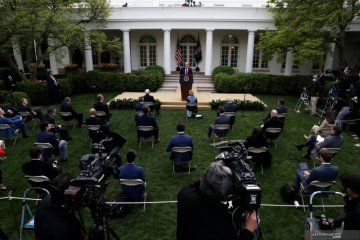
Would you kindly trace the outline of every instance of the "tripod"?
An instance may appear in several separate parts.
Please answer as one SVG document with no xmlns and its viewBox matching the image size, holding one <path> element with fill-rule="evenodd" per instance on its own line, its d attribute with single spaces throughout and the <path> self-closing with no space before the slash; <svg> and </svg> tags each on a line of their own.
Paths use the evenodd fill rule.
<svg viewBox="0 0 360 240">
<path fill-rule="evenodd" d="M 311 112 L 311 109 L 308 95 L 306 91 L 306 88 L 304 87 L 300 97 L 296 105 L 294 110 L 298 113 L 300 113 L 300 109 L 302 106 L 303 105 L 305 106 L 305 110 L 310 110 Z"/>
<path fill-rule="evenodd" d="M 105 239 L 109 240 L 113 239 L 120 240 L 120 239 L 116 234 L 114 230 L 109 226 L 107 219 L 105 215 L 106 207 L 106 205 L 103 199 L 99 201 L 99 203 L 93 208 L 95 209 L 91 209 L 91 214 L 94 220 L 94 223 L 89 232 L 89 240 L 105 240 Z"/>
<path fill-rule="evenodd" d="M 242 108 L 241 117 L 246 117 L 244 114 L 246 102 L 246 92 L 248 91 L 248 87 L 246 85 L 244 88 L 243 99 L 243 103 Z"/>
</svg>

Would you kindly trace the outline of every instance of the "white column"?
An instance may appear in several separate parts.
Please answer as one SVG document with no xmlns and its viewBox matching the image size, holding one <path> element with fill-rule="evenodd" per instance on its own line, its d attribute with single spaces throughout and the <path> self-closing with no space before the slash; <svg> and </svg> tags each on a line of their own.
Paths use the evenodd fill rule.
<svg viewBox="0 0 360 240">
<path fill-rule="evenodd" d="M 253 58 L 254 48 L 255 34 L 256 30 L 248 30 L 248 37 L 247 48 L 246 65 L 245 72 L 247 73 L 251 73 L 253 68 Z"/>
<path fill-rule="evenodd" d="M 14 40 L 12 44 L 13 48 L 13 52 L 15 60 L 19 70 L 20 70 L 24 71 L 24 67 L 22 58 L 20 46 L 17 40 Z"/>
<path fill-rule="evenodd" d="M 49 55 L 50 67 L 51 71 L 55 74 L 58 74 L 58 64 L 57 64 L 55 51 L 52 51 Z M 49 38 L 48 40 L 48 44 L 51 48 L 52 47 L 55 45 L 55 40 L 53 38 Z"/>
<path fill-rule="evenodd" d="M 292 51 L 288 51 L 286 56 L 286 60 L 284 74 L 286 76 L 291 76 L 292 72 L 293 64 L 293 56 Z"/>
<path fill-rule="evenodd" d="M 86 71 L 92 71 L 94 69 L 93 66 L 93 61 L 92 52 L 91 43 L 89 37 L 89 36 L 86 32 L 85 35 L 85 55 L 86 67 Z"/>
<path fill-rule="evenodd" d="M 327 52 L 324 65 L 324 70 L 329 69 L 331 69 L 333 66 L 334 55 L 335 47 L 335 43 L 331 43 L 330 46 L 330 50 L 331 51 Z"/>
<path fill-rule="evenodd" d="M 170 49 L 171 51 L 170 42 L 170 33 L 171 29 L 163 29 L 164 33 L 164 66 L 165 74 L 171 74 L 171 64 Z"/>
<path fill-rule="evenodd" d="M 214 29 L 206 29 L 206 50 L 205 67 L 205 75 L 210 76 L 212 72 L 212 59 L 213 41 L 213 33 Z"/>
<path fill-rule="evenodd" d="M 120 31 L 123 31 L 123 43 L 124 61 L 124 72 L 127 73 L 131 73 L 131 57 L 130 46 L 130 42 L 129 29 L 123 29 Z"/>
</svg>

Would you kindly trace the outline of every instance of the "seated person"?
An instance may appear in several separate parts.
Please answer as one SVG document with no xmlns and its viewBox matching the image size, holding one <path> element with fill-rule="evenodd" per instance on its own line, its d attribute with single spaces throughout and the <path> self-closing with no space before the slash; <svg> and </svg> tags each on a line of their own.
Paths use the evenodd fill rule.
<svg viewBox="0 0 360 240">
<path fill-rule="evenodd" d="M 31 119 L 38 118 L 41 122 L 42 114 L 40 110 L 41 109 L 33 109 L 29 106 L 28 101 L 26 98 L 22 98 L 21 100 L 20 98 L 20 103 L 17 107 L 17 110 L 20 112 L 27 112 L 31 114 L 24 119 L 22 119 L 26 122 L 33 120 Z"/>
<path fill-rule="evenodd" d="M 173 147 L 191 147 L 193 150 L 193 145 L 192 136 L 188 135 L 184 133 L 185 129 L 185 125 L 181 123 L 178 123 L 176 127 L 177 133 L 176 135 L 172 136 L 169 143 L 167 147 L 167 152 L 170 152 Z M 171 152 L 170 159 L 176 163 L 182 163 L 191 161 L 193 155 L 192 151 L 188 152 L 182 153 L 177 153 Z M 186 170 L 188 170 L 186 165 Z"/>
<path fill-rule="evenodd" d="M 63 112 L 69 112 L 73 115 L 69 116 L 65 116 L 67 117 L 61 116 L 61 118 L 65 121 L 69 121 L 73 119 L 76 119 L 78 123 L 77 126 L 79 129 L 82 125 L 83 121 L 83 114 L 81 113 L 76 112 L 73 108 L 71 102 L 71 98 L 69 97 L 65 97 L 65 98 L 61 104 L 60 111 Z"/>
<path fill-rule="evenodd" d="M 322 141 L 324 140 L 318 135 L 318 131 L 319 127 L 316 125 L 314 125 L 313 128 L 312 128 L 309 136 L 304 135 L 305 141 L 303 144 L 294 144 L 295 147 L 300 151 L 301 151 L 303 147 L 308 147 L 307 152 L 303 157 L 306 159 L 310 159 L 311 152 L 314 148 L 317 142 L 321 140 Z"/>
<path fill-rule="evenodd" d="M 339 218 L 335 219 L 333 223 L 333 228 L 337 228 L 341 227 L 343 222 L 343 229 L 341 239 L 360 239 L 360 175 L 356 173 L 347 173 L 340 177 L 341 182 L 346 196 L 344 197 L 345 205 L 344 210 L 345 214 Z M 346 231 L 348 230 L 358 230 L 356 231 Z"/>
<path fill-rule="evenodd" d="M 146 102 L 151 102 L 154 104 L 150 106 L 151 111 L 156 110 L 157 114 L 159 114 L 160 107 L 161 106 L 157 104 L 153 96 L 150 95 L 150 90 L 148 89 L 146 89 L 144 93 L 146 94 L 143 97 L 143 101 Z"/>
<path fill-rule="evenodd" d="M 101 126 L 106 123 L 100 118 L 96 116 L 96 112 L 95 108 L 91 108 L 89 111 L 90 117 L 85 120 L 87 126 L 90 125 L 97 125 Z M 89 131 L 89 135 L 92 140 L 96 134 L 96 131 L 90 130 Z"/>
<path fill-rule="evenodd" d="M 339 148 L 342 146 L 343 142 L 343 136 L 341 135 L 342 131 L 340 127 L 338 126 L 333 126 L 331 132 L 332 133 L 321 142 L 317 142 L 314 148 L 311 152 L 311 156 L 312 154 L 315 158 L 316 157 L 319 155 L 319 151 L 323 148 Z"/>
<path fill-rule="evenodd" d="M 225 112 L 232 112 L 236 113 L 236 112 L 238 109 L 238 105 L 234 104 L 232 98 L 230 97 L 228 98 L 227 98 L 226 102 L 227 102 L 224 106 Z M 231 123 L 230 126 L 231 124 L 231 128 L 235 121 L 235 116 L 231 116 L 230 119 L 231 119 Z"/>
<path fill-rule="evenodd" d="M 320 152 L 320 159 L 321 165 L 311 170 L 307 170 L 299 169 L 297 170 L 294 182 L 294 188 L 297 193 L 300 189 L 300 182 L 304 186 L 306 194 L 310 194 L 315 191 L 320 190 L 315 187 L 308 188 L 308 186 L 311 182 L 316 180 L 319 181 L 335 181 L 339 172 L 339 168 L 331 164 L 331 160 L 333 155 L 330 151 L 326 149 L 322 149 Z M 320 189 L 325 191 L 330 189 Z"/>
<path fill-rule="evenodd" d="M 281 98 L 279 98 L 277 104 L 278 104 L 276 108 L 274 109 L 276 110 L 278 114 L 284 114 L 284 113 L 286 114 L 288 109 L 287 108 L 285 105 L 285 100 Z M 269 114 L 267 116 L 264 120 L 265 121 L 271 117 L 271 112 L 269 112 Z"/>
<path fill-rule="evenodd" d="M 144 105 L 143 95 L 142 97 L 141 95 L 138 99 L 138 103 L 135 106 L 135 123 L 137 119 L 137 117 L 138 117 L 143 114 L 142 112 Z"/>
<path fill-rule="evenodd" d="M 68 161 L 67 142 L 64 140 L 57 140 L 54 133 L 50 132 L 51 126 L 48 122 L 45 121 L 40 124 L 40 130 L 36 135 L 37 142 L 42 143 L 50 143 L 52 146 L 54 155 L 59 156 L 60 160 L 61 161 L 66 162 L 64 161 Z M 45 149 L 43 153 L 43 157 L 47 160 L 47 159 L 51 158 L 52 153 L 51 150 Z"/>
<path fill-rule="evenodd" d="M 102 111 L 106 113 L 106 116 L 101 117 L 102 120 L 106 122 L 111 118 L 112 114 L 111 112 L 110 114 L 109 105 L 105 103 L 104 102 L 104 96 L 102 94 L 98 94 L 97 97 L 97 101 L 98 102 L 94 103 L 93 108 L 97 111 Z"/>
<path fill-rule="evenodd" d="M 0 140 L 0 161 L 4 160 L 5 158 L 6 160 L 5 154 L 6 156 L 5 147 L 5 142 L 2 140 Z M 2 179 L 2 172 L 0 168 L 0 191 L 5 191 L 7 189 L 5 185 L 3 184 Z"/>
<path fill-rule="evenodd" d="M 254 238 L 253 233 L 257 227 L 257 219 L 256 212 L 248 213 L 244 216 L 243 229 L 239 229 L 239 225 L 235 226 L 231 215 L 228 210 L 228 206 L 223 203 L 231 193 L 233 184 L 233 178 L 231 169 L 224 165 L 222 161 L 215 161 L 205 171 L 200 180 L 190 185 L 183 187 L 177 195 L 178 202 L 177 207 L 177 231 L 176 229 L 177 240 L 208 240 L 213 239 L 240 240 L 249 240 Z"/>
<path fill-rule="evenodd" d="M 60 170 L 52 165 L 52 163 L 44 161 L 42 157 L 42 151 L 41 149 L 36 147 L 32 147 L 30 150 L 30 154 L 31 160 L 23 164 L 22 167 L 23 171 L 25 175 L 36 176 L 44 175 L 45 176 L 51 181 L 60 173 Z"/>
<path fill-rule="evenodd" d="M 331 111 L 327 111 L 326 113 L 325 111 L 325 118 L 321 124 L 320 125 L 318 130 L 318 134 L 322 136 L 322 137 L 326 137 L 327 135 L 326 136 L 323 134 L 326 134 L 321 132 L 325 129 L 327 129 L 332 128 L 335 124 L 335 113 Z"/>
<path fill-rule="evenodd" d="M 276 110 L 272 110 L 270 115 L 271 117 L 265 121 L 262 127 L 262 129 L 266 137 L 272 139 L 272 138 L 276 138 L 280 133 L 277 133 L 276 135 L 273 133 L 267 133 L 266 130 L 268 128 L 281 128 L 281 130 L 283 129 L 284 125 L 284 124 L 277 116 L 277 112 Z"/>
<path fill-rule="evenodd" d="M 119 179 L 141 179 L 144 183 L 145 181 L 144 170 L 142 167 L 136 165 L 134 162 L 136 158 L 136 151 L 132 149 L 131 149 L 126 153 L 126 157 L 127 163 L 119 168 Z M 122 191 L 123 194 L 128 198 L 133 201 L 142 199 L 143 196 L 146 190 L 144 185 L 129 186 L 125 185 L 121 185 Z"/>
<path fill-rule="evenodd" d="M 11 128 L 5 130 L 1 130 L 4 136 L 6 137 L 10 137 L 14 135 L 16 129 L 20 129 L 24 138 L 28 138 L 29 137 L 27 134 L 27 129 L 23 121 L 21 116 L 17 115 L 11 118 L 8 118 L 4 116 L 5 113 L 3 109 L 1 107 L 0 109 L 0 124 L 8 124 Z"/>
<path fill-rule="evenodd" d="M 52 184 L 55 187 L 52 190 L 50 195 L 45 196 L 38 206 L 35 216 L 35 235 L 37 240 L 62 240 L 66 239 L 71 240 L 85 240 L 85 235 L 83 231 L 83 227 L 79 220 L 75 216 L 75 212 L 65 207 L 64 194 L 65 190 L 69 188 L 70 182 L 73 178 L 73 176 L 67 173 L 62 173 L 53 179 Z"/>
<path fill-rule="evenodd" d="M 197 101 L 198 101 L 196 96 L 194 96 L 194 91 L 192 90 L 189 91 L 189 96 L 187 96 L 187 103 L 196 104 L 193 106 L 188 106 L 188 105 L 186 106 L 187 112 L 187 116 L 190 117 L 195 117 L 197 113 L 198 109 L 197 108 Z"/>
<path fill-rule="evenodd" d="M 213 133 L 214 132 L 217 136 L 222 137 L 226 136 L 228 132 L 228 130 L 216 130 L 215 131 L 214 126 L 215 125 L 222 124 L 229 124 L 230 126 L 231 120 L 228 116 L 224 115 L 225 110 L 223 106 L 219 106 L 218 109 L 219 115 L 220 116 L 216 117 L 215 122 L 213 125 L 209 125 L 208 130 L 208 138 L 210 141 L 211 136 Z"/>
<path fill-rule="evenodd" d="M 136 126 L 151 126 L 153 127 L 153 131 L 149 133 L 149 137 L 152 135 L 154 135 L 155 139 L 155 143 L 158 143 L 159 141 L 158 134 L 159 136 L 159 130 L 158 126 L 154 117 L 149 114 L 150 113 L 150 109 L 146 104 L 143 108 L 143 115 L 138 117 L 136 122 Z M 137 138 L 139 142 L 140 140 L 140 134 L 138 130 L 137 132 Z M 147 137 L 146 135 L 145 137 Z"/>
<path fill-rule="evenodd" d="M 247 137 L 245 142 L 244 145 L 247 149 L 251 147 L 259 148 L 264 147 L 268 148 L 268 142 L 262 131 L 261 127 L 255 127 L 251 135 Z M 267 152 L 257 153 L 255 154 L 251 152 L 248 152 L 248 156 L 252 157 L 251 161 L 255 163 L 256 164 L 260 164 L 264 167 L 270 167 L 271 165 L 272 156 L 270 152 L 266 151 Z"/>
<path fill-rule="evenodd" d="M 70 137 L 68 132 L 66 128 L 61 125 L 56 125 L 55 121 L 56 109 L 52 107 L 50 107 L 47 111 L 47 113 L 42 116 L 42 121 L 46 122 L 45 121 L 54 126 L 55 127 L 50 130 L 50 132 L 54 133 L 59 133 L 60 137 L 60 139 L 67 141 L 71 140 L 72 138 Z"/>
<path fill-rule="evenodd" d="M 118 153 L 127 140 L 119 134 L 111 131 L 109 125 L 102 125 L 97 133 L 93 138 L 93 143 L 98 143 L 105 149 L 101 149 L 101 153 L 106 153 L 112 156 L 116 159 L 114 163 L 115 166 L 113 166 L 116 170 L 121 164 L 121 157 Z M 93 153 L 100 152 L 100 150 L 98 149 L 93 149 Z"/>
</svg>

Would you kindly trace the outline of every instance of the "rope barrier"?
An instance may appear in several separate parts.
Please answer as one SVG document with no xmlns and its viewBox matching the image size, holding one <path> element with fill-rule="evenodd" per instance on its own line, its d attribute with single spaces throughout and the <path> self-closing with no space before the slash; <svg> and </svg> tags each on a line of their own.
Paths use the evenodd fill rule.
<svg viewBox="0 0 360 240">
<path fill-rule="evenodd" d="M 105 204 L 110 205 L 110 204 L 114 205 L 121 205 L 125 204 L 132 205 L 137 205 L 142 204 L 140 205 L 147 204 L 145 205 L 158 204 L 167 204 L 178 203 L 176 202 L 178 201 L 174 200 L 173 201 L 169 200 L 170 201 L 156 201 L 136 202 L 105 202 Z M 272 204 L 264 203 L 260 205 L 262 206 L 260 207 L 285 207 L 294 208 L 307 207 L 308 205 L 280 204 Z M 343 205 L 313 205 L 313 207 L 318 208 L 322 207 L 331 208 L 341 208 L 345 206 Z M 1 197 L 0 200 L 13 200 L 11 199 L 19 200 L 23 200 L 23 197 L 14 197 L 10 195 L 6 196 L 8 197 Z M 32 198 L 26 198 L 27 201 L 38 201 L 42 199 Z"/>
</svg>

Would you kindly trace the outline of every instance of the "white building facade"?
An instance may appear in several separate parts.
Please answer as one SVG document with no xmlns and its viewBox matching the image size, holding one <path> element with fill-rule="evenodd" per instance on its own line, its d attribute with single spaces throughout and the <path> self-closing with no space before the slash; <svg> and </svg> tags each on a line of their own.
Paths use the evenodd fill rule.
<svg viewBox="0 0 360 240">
<path fill-rule="evenodd" d="M 147 66 L 155 64 L 162 66 L 167 75 L 176 70 L 177 64 L 175 57 L 176 47 L 179 40 L 182 56 L 182 62 L 189 62 L 192 67 L 197 66 L 194 56 L 199 40 L 202 51 L 202 59 L 198 65 L 200 71 L 207 75 L 211 75 L 213 69 L 220 65 L 227 65 L 233 67 L 238 72 L 261 72 L 279 75 L 308 74 L 317 73 L 321 67 L 310 62 L 301 66 L 293 62 L 291 52 L 284 56 L 282 62 L 278 62 L 275 58 L 270 61 L 262 61 L 261 52 L 257 47 L 259 32 L 269 30 L 275 30 L 272 14 L 267 6 L 266 1 L 260 0 L 244 1 L 240 0 L 214 1 L 203 1 L 200 8 L 198 2 L 189 1 L 190 5 L 194 5 L 198 7 L 182 7 L 184 1 L 145 0 L 128 2 L 127 7 L 123 6 L 124 2 L 113 0 L 111 13 L 106 26 L 103 30 L 109 37 L 120 37 L 123 42 L 123 52 L 116 56 L 109 56 L 110 62 L 117 63 L 126 73 L 143 69 Z M 346 40 L 345 58 L 350 65 L 360 59 L 360 23 L 353 23 L 350 28 Z M 83 65 L 88 71 L 93 69 L 96 65 L 102 65 L 102 54 L 92 51 L 90 42 L 85 39 L 85 46 L 83 53 L 85 60 Z M 337 66 L 336 50 L 334 45 L 335 54 L 327 54 L 324 68 L 329 68 Z M 60 63 L 51 62 L 51 69 L 56 71 L 65 64 L 70 62 L 71 56 Z"/>
</svg>

